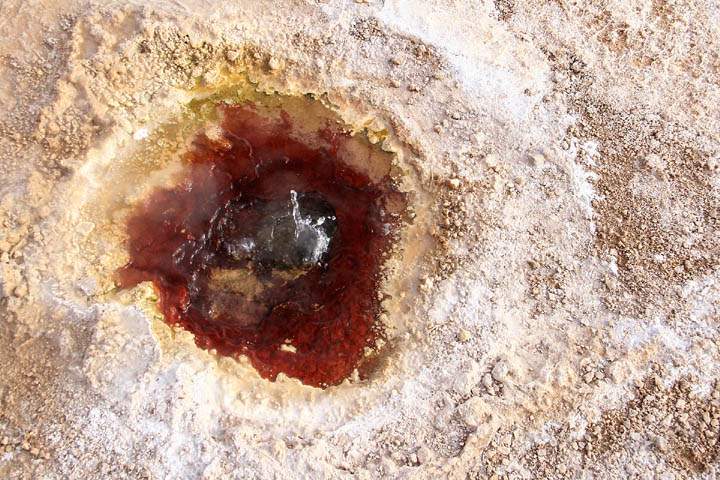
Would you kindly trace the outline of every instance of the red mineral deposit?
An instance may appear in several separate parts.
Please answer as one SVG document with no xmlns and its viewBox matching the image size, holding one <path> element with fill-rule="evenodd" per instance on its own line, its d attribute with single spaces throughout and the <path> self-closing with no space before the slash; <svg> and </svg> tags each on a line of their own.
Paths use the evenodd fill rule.
<svg viewBox="0 0 720 480">
<path fill-rule="evenodd" d="M 262 377 L 274 380 L 280 372 L 319 388 L 339 384 L 362 364 L 366 347 L 373 347 L 383 330 L 376 320 L 380 311 L 378 288 L 382 260 L 391 245 L 399 207 L 405 202 L 387 173 L 376 179 L 358 169 L 368 152 L 346 146 L 352 137 L 329 125 L 311 136 L 299 133 L 289 115 L 263 115 L 252 105 L 218 105 L 221 120 L 218 131 L 198 134 L 185 158 L 186 172 L 175 187 L 154 190 L 131 214 L 127 222 L 129 261 L 118 273 L 118 282 L 124 289 L 145 281 L 152 281 L 166 322 L 193 332 L 197 346 L 231 357 L 246 356 Z M 362 148 L 377 148 L 366 142 Z"/>
</svg>

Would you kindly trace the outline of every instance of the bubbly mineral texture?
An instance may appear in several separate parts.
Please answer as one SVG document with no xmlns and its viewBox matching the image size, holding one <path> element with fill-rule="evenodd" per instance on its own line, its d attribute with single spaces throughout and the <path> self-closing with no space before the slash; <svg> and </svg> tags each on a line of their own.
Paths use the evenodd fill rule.
<svg viewBox="0 0 720 480">
<path fill-rule="evenodd" d="M 175 187 L 155 190 L 128 219 L 129 263 L 117 273 L 120 286 L 129 287 L 144 281 L 152 281 L 158 294 L 160 310 L 169 324 L 179 325 L 193 333 L 198 346 L 229 356 L 246 355 L 262 377 L 274 380 L 280 372 L 319 388 L 340 383 L 361 365 L 366 347 L 372 347 L 382 332 L 376 321 L 380 308 L 377 290 L 382 259 L 392 242 L 397 215 L 390 215 L 404 199 L 388 174 L 375 180 L 340 159 L 338 152 L 351 137 L 328 125 L 306 142 L 294 129 L 289 115 L 264 116 L 252 105 L 218 105 L 221 120 L 219 132 L 198 134 L 186 158 L 188 172 Z"/>
</svg>

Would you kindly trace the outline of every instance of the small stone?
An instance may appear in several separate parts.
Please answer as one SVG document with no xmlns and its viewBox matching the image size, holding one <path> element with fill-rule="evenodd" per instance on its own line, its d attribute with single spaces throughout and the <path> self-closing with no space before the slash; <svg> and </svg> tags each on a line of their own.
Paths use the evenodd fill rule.
<svg viewBox="0 0 720 480">
<path fill-rule="evenodd" d="M 272 451 L 275 457 L 278 458 L 282 458 L 286 455 L 287 446 L 283 440 L 277 439 L 272 446 Z"/>
<path fill-rule="evenodd" d="M 288 344 L 283 344 L 280 346 L 280 350 L 285 352 L 292 353 L 296 353 L 297 351 L 296 347 L 294 345 Z"/>
<path fill-rule="evenodd" d="M 617 384 L 623 381 L 625 377 L 625 370 L 620 362 L 614 362 L 606 367 L 605 371 L 605 375 L 615 383 Z"/>
<path fill-rule="evenodd" d="M 656 154 L 649 154 L 644 158 L 643 162 L 644 166 L 645 166 L 653 171 L 658 172 L 663 172 L 666 168 L 666 164 L 664 160 L 660 156 Z"/>
<path fill-rule="evenodd" d="M 219 77 L 219 72 L 215 71 L 208 71 L 210 72 L 205 72 L 202 76 L 200 80 L 201 85 L 206 86 L 212 85 L 212 84 L 216 83 Z"/>
<path fill-rule="evenodd" d="M 425 446 L 421 446 L 416 453 L 417 461 L 420 464 L 425 464 L 432 461 L 434 455 L 432 450 Z"/>
<path fill-rule="evenodd" d="M 484 401 L 478 397 L 471 397 L 464 403 L 458 407 L 458 412 L 465 423 L 470 427 L 477 427 L 481 425 L 484 419 Z"/>
<path fill-rule="evenodd" d="M 498 156 L 495 154 L 490 154 L 486 155 L 484 160 L 485 160 L 486 165 L 491 168 L 495 168 L 498 164 Z"/>
<path fill-rule="evenodd" d="M 720 170 L 720 158 L 708 158 L 706 162 L 706 168 L 711 172 L 716 172 Z"/>
<path fill-rule="evenodd" d="M 705 411 L 702 414 L 703 422 L 709 425 L 711 421 L 712 420 L 710 415 L 709 412 Z"/>
<path fill-rule="evenodd" d="M 672 414 L 668 414 L 668 415 L 664 417 L 662 421 L 662 425 L 666 427 L 670 427 L 672 425 L 673 421 L 674 418 Z"/>
<path fill-rule="evenodd" d="M 669 445 L 666 439 L 660 436 L 657 436 L 654 443 L 661 452 L 666 453 L 669 449 Z"/>
<path fill-rule="evenodd" d="M 28 293 L 28 288 L 26 284 L 24 283 L 19 284 L 21 285 L 16 286 L 13 290 L 13 295 L 18 298 L 24 298 Z"/>
<path fill-rule="evenodd" d="M 509 367 L 506 362 L 501 360 L 496 363 L 491 372 L 493 379 L 499 382 L 503 382 L 506 378 L 509 371 Z"/>
<path fill-rule="evenodd" d="M 471 361 L 454 376 L 453 389 L 463 395 L 469 393 L 481 381 L 482 375 L 482 370 L 479 364 L 475 361 Z"/>
<path fill-rule="evenodd" d="M 389 62 L 393 65 L 397 66 L 402 64 L 402 60 L 398 57 L 391 57 L 389 60 Z"/>
<path fill-rule="evenodd" d="M 5 436 L 0 440 L 0 445 L 4 446 L 9 444 L 10 440 L 9 441 L 9 437 Z"/>
<path fill-rule="evenodd" d="M 402 452 L 400 451 L 393 451 L 390 455 L 390 456 L 396 463 L 400 464 L 405 463 L 405 458 Z"/>
<path fill-rule="evenodd" d="M 38 457 L 40 452 L 38 448 L 34 447 L 30 449 L 31 456 L 32 455 L 37 457 L 37 455 Z"/>
<path fill-rule="evenodd" d="M 544 155 L 540 153 L 534 153 L 530 155 L 530 156 L 532 160 L 533 164 L 536 168 L 543 168 L 545 164 L 545 160 L 546 160 Z"/>
<path fill-rule="evenodd" d="M 225 58 L 230 62 L 234 62 L 239 58 L 240 54 L 241 53 L 237 50 L 232 49 L 225 51 Z"/>
<path fill-rule="evenodd" d="M 434 284 L 434 280 L 430 277 L 425 277 L 422 281 L 420 287 L 421 290 L 425 291 L 429 291 L 433 288 Z"/>
<path fill-rule="evenodd" d="M 458 333 L 457 338 L 460 342 L 464 343 L 470 340 L 472 337 L 469 331 L 465 330 L 466 329 L 461 329 Z"/>
<path fill-rule="evenodd" d="M 612 291 L 616 290 L 618 286 L 618 282 L 616 278 L 611 276 L 609 276 L 604 279 L 605 286 L 609 289 L 608 290 Z"/>
<path fill-rule="evenodd" d="M 483 376 L 482 382 L 483 386 L 488 389 L 492 388 L 493 382 L 491 374 L 487 373 Z"/>
<path fill-rule="evenodd" d="M 448 185 L 451 189 L 456 190 L 460 187 L 461 183 L 461 181 L 457 178 L 453 178 L 449 180 L 448 181 Z"/>
<path fill-rule="evenodd" d="M 282 66 L 282 62 L 278 59 L 274 57 L 271 57 L 268 62 L 268 65 L 270 69 L 274 71 L 279 70 Z"/>
<path fill-rule="evenodd" d="M 587 383 L 591 383 L 595 378 L 594 372 L 590 371 L 591 372 L 587 372 L 583 377 L 584 381 Z"/>
</svg>

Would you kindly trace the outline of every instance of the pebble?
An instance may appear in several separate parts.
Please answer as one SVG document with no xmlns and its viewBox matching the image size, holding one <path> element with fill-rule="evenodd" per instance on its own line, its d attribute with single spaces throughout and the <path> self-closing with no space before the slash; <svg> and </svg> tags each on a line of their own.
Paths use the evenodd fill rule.
<svg viewBox="0 0 720 480">
<path fill-rule="evenodd" d="M 28 291 L 28 286 L 24 283 L 19 284 L 21 285 L 16 286 L 13 290 L 13 295 L 18 298 L 23 298 L 27 295 Z"/>
<path fill-rule="evenodd" d="M 434 280 L 430 277 L 425 277 L 422 281 L 420 286 L 421 290 L 425 291 L 429 291 L 433 288 L 434 284 Z"/>
<path fill-rule="evenodd" d="M 484 402 L 478 397 L 472 397 L 459 406 L 458 411 L 464 422 L 470 427 L 476 427 L 480 426 L 483 420 Z"/>
<path fill-rule="evenodd" d="M 277 457 L 284 457 L 285 454 L 287 449 L 287 446 L 285 442 L 279 439 L 277 440 L 276 440 L 272 446 L 272 450 L 273 454 Z"/>
<path fill-rule="evenodd" d="M 285 352 L 292 353 L 296 353 L 297 351 L 296 347 L 294 345 L 288 344 L 283 344 L 280 346 L 280 350 Z"/>
<path fill-rule="evenodd" d="M 232 49 L 231 50 L 227 50 L 225 53 L 225 57 L 228 61 L 233 62 L 234 62 L 238 59 L 240 55 L 239 51 Z"/>
<path fill-rule="evenodd" d="M 668 414 L 662 421 L 662 425 L 666 427 L 670 427 L 672 425 L 673 421 L 674 418 L 672 414 Z"/>
<path fill-rule="evenodd" d="M 493 168 L 497 166 L 498 164 L 498 156 L 495 154 L 489 154 L 485 156 L 485 162 L 488 167 Z"/>
<path fill-rule="evenodd" d="M 457 337 L 460 342 L 464 343 L 470 340 L 472 336 L 470 332 L 464 329 L 461 329 L 458 333 Z"/>
<path fill-rule="evenodd" d="M 665 162 L 659 155 L 651 153 L 644 158 L 644 165 L 651 169 L 658 172 L 662 172 L 666 168 Z"/>
<path fill-rule="evenodd" d="M 720 159 L 716 158 L 709 158 L 706 162 L 706 167 L 709 171 L 714 172 L 720 170 Z"/>
<path fill-rule="evenodd" d="M 416 453 L 417 461 L 418 463 L 423 464 L 430 462 L 433 458 L 433 454 L 432 450 L 425 446 L 421 446 Z"/>
<path fill-rule="evenodd" d="M 617 279 L 611 276 L 609 276 L 604 279 L 604 282 L 606 286 L 609 290 L 613 291 L 618 287 L 618 283 Z"/>
<path fill-rule="evenodd" d="M 268 65 L 271 70 L 278 70 L 281 68 L 282 64 L 280 60 L 274 57 L 270 57 L 269 62 L 268 60 Z"/>
<path fill-rule="evenodd" d="M 453 178 L 448 181 L 448 185 L 451 189 L 456 190 L 460 187 L 461 183 L 461 181 L 457 178 Z"/>
<path fill-rule="evenodd" d="M 506 362 L 502 361 L 498 361 L 493 368 L 491 372 L 492 378 L 499 382 L 501 382 L 505 380 L 509 371 L 509 367 Z"/>
<path fill-rule="evenodd" d="M 614 362 L 606 367 L 605 375 L 612 380 L 616 384 L 621 382 L 624 378 L 624 370 L 622 366 L 619 362 Z"/>
<path fill-rule="evenodd" d="M 545 160 L 546 160 L 544 155 L 540 153 L 534 153 L 530 155 L 530 156 L 532 160 L 533 164 L 536 168 L 542 168 L 545 164 Z"/>
<path fill-rule="evenodd" d="M 666 439 L 660 436 L 659 436 L 655 438 L 655 444 L 660 451 L 664 453 L 668 451 L 669 449 L 669 445 Z"/>
</svg>

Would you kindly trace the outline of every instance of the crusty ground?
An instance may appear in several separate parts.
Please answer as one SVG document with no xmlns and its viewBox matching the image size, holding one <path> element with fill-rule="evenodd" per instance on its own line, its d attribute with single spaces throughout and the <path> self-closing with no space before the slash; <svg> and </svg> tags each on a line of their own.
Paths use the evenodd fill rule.
<svg viewBox="0 0 720 480">
<path fill-rule="evenodd" d="M 579 478 L 714 478 L 718 471 L 719 402 L 720 236 L 720 10 L 710 0 L 422 2 L 242 2 L 236 6 L 192 0 L 116 3 L 9 1 L 0 6 L 0 305 L 0 478 Z M 147 284 L 125 293 L 115 289 L 111 273 L 126 260 L 124 222 L 128 210 L 156 184 L 170 181 L 188 133 L 181 128 L 191 99 L 248 81 L 272 95 L 315 95 L 356 131 L 396 153 L 395 170 L 411 200 L 402 237 L 386 264 L 383 288 L 387 342 L 377 353 L 370 377 L 320 391 L 286 378 L 265 382 L 246 364 L 196 349 L 190 335 L 164 325 Z"/>
</svg>

